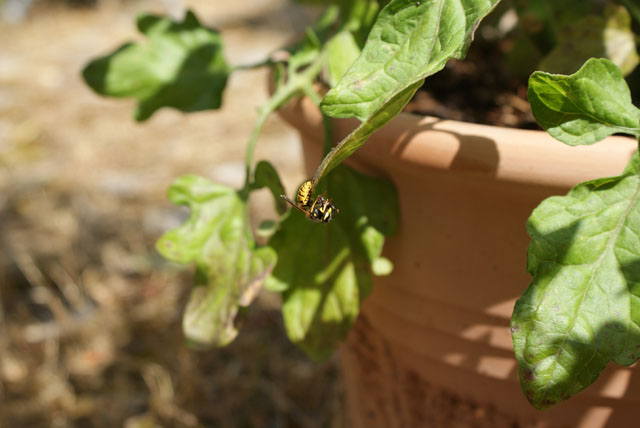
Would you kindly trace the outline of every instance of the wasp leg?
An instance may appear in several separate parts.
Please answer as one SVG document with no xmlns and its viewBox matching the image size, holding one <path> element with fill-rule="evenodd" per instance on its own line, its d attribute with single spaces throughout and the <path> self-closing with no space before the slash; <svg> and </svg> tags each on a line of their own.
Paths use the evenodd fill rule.
<svg viewBox="0 0 640 428">
<path fill-rule="evenodd" d="M 323 221 L 328 223 L 331 219 L 332 215 L 332 208 L 328 208 L 325 212 L 323 217 Z"/>
<path fill-rule="evenodd" d="M 313 212 L 319 200 L 323 199 L 322 196 L 317 196 L 310 208 L 310 212 Z"/>
</svg>

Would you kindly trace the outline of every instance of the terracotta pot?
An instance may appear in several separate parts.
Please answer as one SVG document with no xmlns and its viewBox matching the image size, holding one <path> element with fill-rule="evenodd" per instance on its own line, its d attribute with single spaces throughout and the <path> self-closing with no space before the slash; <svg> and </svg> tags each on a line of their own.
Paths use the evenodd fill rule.
<svg viewBox="0 0 640 428">
<path fill-rule="evenodd" d="M 362 168 L 381 173 L 393 181 L 398 191 L 400 210 L 399 234 L 387 240 L 383 254 L 393 261 L 395 268 L 391 276 L 374 278 L 374 292 L 362 305 L 361 314 L 340 350 L 346 386 L 350 427 L 559 426 L 581 427 L 634 426 L 640 407 L 640 373 L 634 369 L 611 364 L 593 385 L 575 397 L 547 411 L 536 411 L 526 400 L 520 389 L 509 326 L 513 305 L 531 281 L 525 269 L 528 238 L 524 225 L 532 210 L 547 196 L 565 193 L 571 186 L 589 179 L 620 174 L 636 147 L 635 140 L 617 136 L 592 146 L 568 147 L 540 131 L 508 129 L 402 114 L 378 132 L 349 160 Z M 282 115 L 300 131 L 309 172 L 314 170 L 320 159 L 324 131 L 318 110 L 306 99 L 287 106 Z M 339 140 L 358 124 L 355 120 L 334 121 L 335 139 Z"/>
</svg>

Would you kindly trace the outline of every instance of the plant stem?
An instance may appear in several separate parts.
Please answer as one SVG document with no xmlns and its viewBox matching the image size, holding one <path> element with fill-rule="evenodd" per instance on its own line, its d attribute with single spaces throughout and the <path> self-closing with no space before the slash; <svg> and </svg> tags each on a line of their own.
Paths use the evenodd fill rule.
<svg viewBox="0 0 640 428">
<path fill-rule="evenodd" d="M 273 97 L 268 102 L 259 108 L 258 112 L 258 116 L 254 124 L 247 146 L 245 154 L 245 182 L 244 191 L 248 191 L 251 179 L 252 172 L 251 170 L 255 148 L 258 139 L 263 126 L 269 114 L 273 111 L 272 103 Z"/>
<path fill-rule="evenodd" d="M 245 154 L 245 168 L 246 174 L 244 187 L 241 192 L 243 198 L 249 197 L 248 196 L 252 180 L 252 172 L 253 158 L 256 144 L 261 131 L 264 124 L 269 115 L 286 103 L 291 98 L 302 93 L 307 93 L 307 89 L 317 76 L 322 68 L 324 55 L 320 52 L 312 63 L 302 71 L 298 73 L 291 74 L 286 82 L 282 85 L 278 86 L 268 101 L 259 108 L 258 115 L 253 127 L 247 146 Z"/>
<path fill-rule="evenodd" d="M 273 58 L 269 57 L 264 60 L 254 63 L 248 64 L 244 64 L 236 65 L 232 66 L 230 72 L 232 73 L 236 71 L 251 70 L 259 68 L 264 66 L 273 65 L 274 63 Z"/>
</svg>

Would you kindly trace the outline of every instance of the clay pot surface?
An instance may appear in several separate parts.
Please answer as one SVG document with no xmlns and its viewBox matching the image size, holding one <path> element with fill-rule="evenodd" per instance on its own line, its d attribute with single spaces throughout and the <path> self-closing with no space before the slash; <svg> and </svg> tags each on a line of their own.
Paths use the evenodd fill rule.
<svg viewBox="0 0 640 428">
<path fill-rule="evenodd" d="M 536 411 L 521 393 L 509 326 L 514 303 L 532 280 L 526 272 L 526 253 L 529 241 L 524 225 L 532 210 L 547 196 L 565 194 L 573 185 L 594 178 L 621 174 L 637 145 L 633 139 L 615 136 L 592 146 L 568 147 L 541 131 L 509 129 L 402 114 L 372 136 L 348 161 L 357 167 L 389 177 L 398 189 L 400 218 L 398 234 L 388 239 L 383 254 L 395 263 L 392 275 L 374 278 L 374 291 L 363 303 L 360 316 L 340 350 L 346 386 L 350 427 L 488 427 L 519 426 L 618 427 L 635 426 L 640 405 L 640 374 L 637 369 L 610 364 L 595 383 L 576 396 L 544 412 Z M 324 132 L 318 110 L 307 99 L 291 103 L 281 114 L 301 132 L 308 170 L 311 174 L 320 161 Z M 334 121 L 334 132 L 337 142 L 358 124 L 355 120 Z"/>
</svg>

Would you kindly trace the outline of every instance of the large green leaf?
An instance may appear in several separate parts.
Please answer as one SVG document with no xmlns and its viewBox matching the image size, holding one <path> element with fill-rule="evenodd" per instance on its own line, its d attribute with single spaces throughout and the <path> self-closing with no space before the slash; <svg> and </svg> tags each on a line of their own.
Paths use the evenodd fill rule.
<svg viewBox="0 0 640 428">
<path fill-rule="evenodd" d="M 221 104 L 221 97 L 230 71 L 223 55 L 221 36 L 216 31 L 202 26 L 193 13 L 189 11 L 182 22 L 175 22 L 168 18 L 150 15 L 142 15 L 138 17 L 138 29 L 148 38 L 146 42 L 125 44 L 112 53 L 89 63 L 83 71 L 83 76 L 89 86 L 99 94 L 108 96 L 136 98 L 139 102 L 134 118 L 140 121 L 148 119 L 154 112 L 163 107 L 172 107 L 185 112 L 189 112 L 219 108 Z"/>
<path fill-rule="evenodd" d="M 560 33 L 558 44 L 540 63 L 539 69 L 546 72 L 568 74 L 577 71 L 588 58 L 606 57 L 619 67 L 624 75 L 629 74 L 637 66 L 640 59 L 636 51 L 635 36 L 631 29 L 631 18 L 625 7 L 610 5 L 605 10 L 605 15 L 589 15 L 570 25 Z"/>
<path fill-rule="evenodd" d="M 380 256 L 385 236 L 395 232 L 397 220 L 397 206 L 395 189 L 387 180 L 365 176 L 346 167 L 339 167 L 328 176 L 326 182 L 326 191 L 340 211 L 330 224 L 312 223 L 300 212 L 293 209 L 269 243 L 278 252 L 278 263 L 266 283 L 267 288 L 283 292 L 283 314 L 288 335 L 291 340 L 316 359 L 325 358 L 344 337 L 358 314 L 361 301 L 371 290 L 371 273 L 386 274 L 391 270 L 391 263 Z"/>
<path fill-rule="evenodd" d="M 528 254 L 528 270 L 534 280 L 516 304 L 511 322 L 513 339 L 523 391 L 531 403 L 539 409 L 547 408 L 570 397 L 593 383 L 610 360 L 628 366 L 640 356 L 640 194 L 639 160 L 636 154 L 629 166 L 621 176 L 595 180 L 578 185 L 565 196 L 548 198 L 533 211 L 527 225 L 528 232 L 532 239 Z"/>
<path fill-rule="evenodd" d="M 528 97 L 535 117 L 539 124 L 554 137 L 569 145 L 582 145 L 595 143 L 610 135 L 620 132 L 640 136 L 640 110 L 632 104 L 630 92 L 622 76 L 620 69 L 607 59 L 590 59 L 575 73 L 569 76 L 537 72 L 533 73 L 529 80 Z"/>
<path fill-rule="evenodd" d="M 499 0 L 393 0 L 381 10 L 360 56 L 346 72 L 336 86 L 327 93 L 321 103 L 322 110 L 327 115 L 340 118 L 356 117 L 363 122 L 358 128 L 339 143 L 323 160 L 314 175 L 313 180 L 315 185 L 330 171 L 364 144 L 370 135 L 397 115 L 409 101 L 426 77 L 442 69 L 449 59 L 464 57 L 475 30 L 481 19 L 493 9 Z"/>
<path fill-rule="evenodd" d="M 327 93 L 322 103 L 323 112 L 332 117 L 356 117 L 362 121 L 369 118 L 391 99 L 417 82 L 442 69 L 450 58 L 461 58 L 465 55 L 475 29 L 481 19 L 493 9 L 499 0 L 392 0 L 379 14 L 361 54 L 335 87 Z"/>
<path fill-rule="evenodd" d="M 193 344 L 199 346 L 224 346 L 233 340 L 237 333 L 234 321 L 240 307 L 249 305 L 276 262 L 276 253 L 269 247 L 256 247 L 251 234 L 246 203 L 235 190 L 215 184 L 202 177 L 187 175 L 177 179 L 169 189 L 169 199 L 176 204 L 187 205 L 191 212 L 190 218 L 183 226 L 168 232 L 158 240 L 157 247 L 161 254 L 170 260 L 181 263 L 195 262 L 197 271 L 195 287 L 192 291 L 183 320 L 183 328 L 186 338 Z"/>
</svg>

